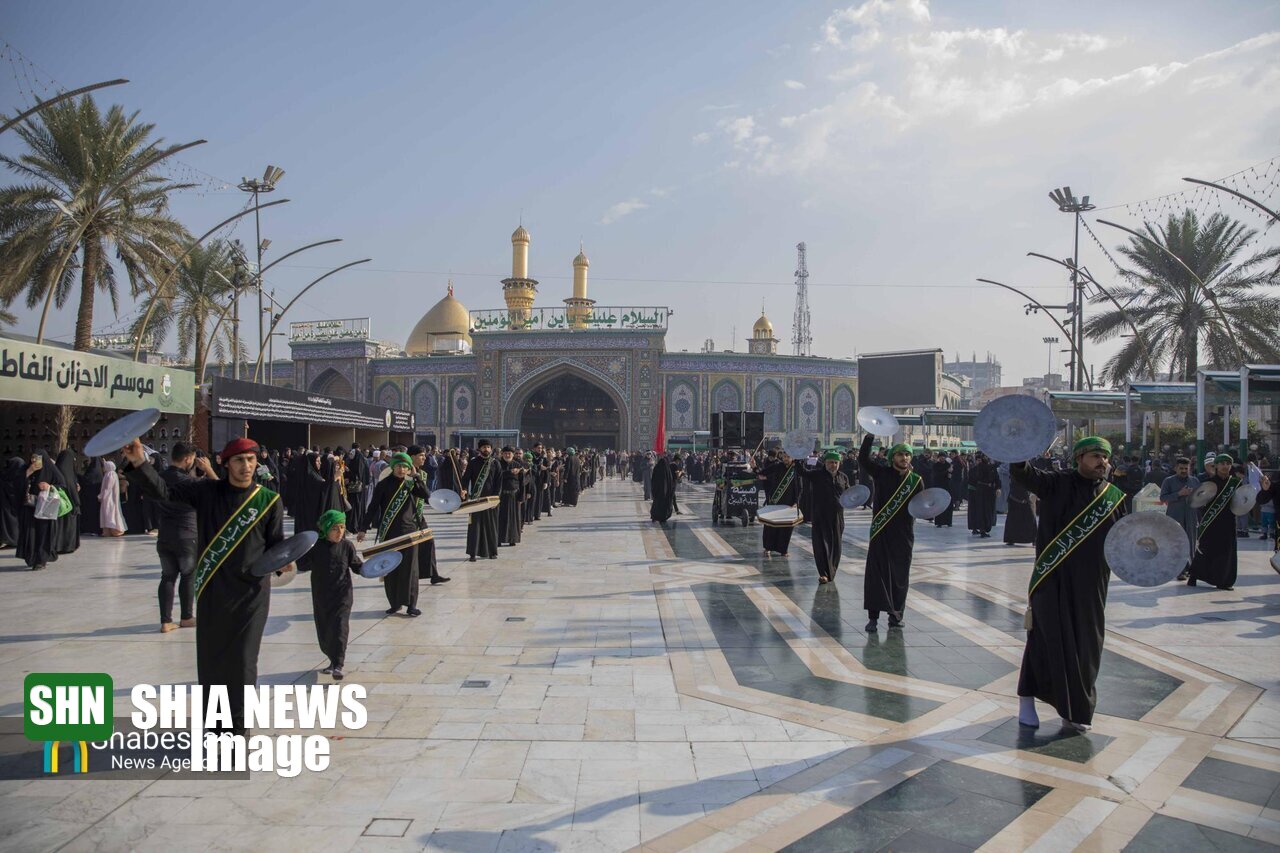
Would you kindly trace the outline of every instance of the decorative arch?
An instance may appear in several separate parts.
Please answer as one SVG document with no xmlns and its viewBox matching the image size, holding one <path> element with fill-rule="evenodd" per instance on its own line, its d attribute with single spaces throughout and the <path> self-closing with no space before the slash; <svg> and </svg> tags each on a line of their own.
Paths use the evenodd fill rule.
<svg viewBox="0 0 1280 853">
<path fill-rule="evenodd" d="M 349 379 L 333 368 L 327 368 L 310 385 L 308 391 L 326 396 L 348 399 L 354 399 L 354 389 Z"/>
<path fill-rule="evenodd" d="M 782 389 L 777 383 L 771 380 L 764 380 L 756 387 L 753 407 L 764 412 L 764 430 L 776 432 L 783 430 L 784 396 Z"/>
<path fill-rule="evenodd" d="M 521 414 L 530 397 L 546 384 L 567 375 L 572 375 L 596 386 L 609 396 L 618 409 L 619 417 L 620 439 L 629 444 L 632 436 L 631 427 L 632 414 L 628 400 L 613 383 L 586 367 L 567 360 L 561 360 L 528 374 L 517 384 L 511 388 L 500 426 L 505 429 L 518 429 Z"/>
<path fill-rule="evenodd" d="M 461 379 L 453 381 L 450 389 L 449 402 L 449 423 L 459 426 L 473 426 L 476 422 L 476 397 L 473 383 L 469 380 Z"/>
<path fill-rule="evenodd" d="M 711 412 L 737 411 L 742 410 L 742 390 L 735 382 L 729 379 L 723 379 L 713 387 L 711 394 Z"/>
<path fill-rule="evenodd" d="M 429 381 L 423 380 L 414 387 L 411 397 L 411 406 L 417 422 L 422 427 L 433 427 L 439 423 L 439 392 L 435 384 Z"/>
<path fill-rule="evenodd" d="M 667 429 L 682 429 L 697 430 L 700 423 L 698 416 L 698 399 L 696 389 L 691 382 L 684 380 L 679 380 L 672 383 L 669 388 L 666 400 Z"/>
<path fill-rule="evenodd" d="M 389 381 L 385 381 L 380 385 L 375 396 L 376 404 L 384 408 L 401 409 L 401 391 L 397 383 Z"/>
<path fill-rule="evenodd" d="M 795 424 L 797 429 L 818 433 L 822 431 L 822 395 L 817 385 L 810 382 L 797 383 L 795 402 Z"/>
<path fill-rule="evenodd" d="M 835 390 L 832 396 L 832 431 L 839 433 L 854 433 L 855 400 L 853 393 L 849 387 L 842 385 Z"/>
</svg>

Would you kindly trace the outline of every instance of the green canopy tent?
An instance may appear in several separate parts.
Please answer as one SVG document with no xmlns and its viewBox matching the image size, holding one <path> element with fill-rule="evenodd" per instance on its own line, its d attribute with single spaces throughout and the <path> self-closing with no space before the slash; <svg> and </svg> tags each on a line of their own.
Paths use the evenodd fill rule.
<svg viewBox="0 0 1280 853">
<path fill-rule="evenodd" d="M 1227 407 L 1238 406 L 1241 424 L 1238 449 L 1241 462 L 1248 456 L 1247 411 L 1250 406 L 1280 405 L 1280 365 L 1243 365 L 1237 370 L 1200 370 L 1197 374 L 1196 388 L 1197 456 L 1201 466 L 1207 452 L 1205 429 L 1207 407 L 1211 404 Z M 1229 418 L 1224 414 L 1224 445 L 1229 444 Z"/>
</svg>

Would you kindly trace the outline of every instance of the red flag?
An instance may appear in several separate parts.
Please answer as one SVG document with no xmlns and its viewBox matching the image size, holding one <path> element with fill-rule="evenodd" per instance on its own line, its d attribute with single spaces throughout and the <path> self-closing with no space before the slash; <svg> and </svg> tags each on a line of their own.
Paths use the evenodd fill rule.
<svg viewBox="0 0 1280 853">
<path fill-rule="evenodd" d="M 660 397 L 660 402 L 658 416 L 658 421 L 654 445 L 654 451 L 662 454 L 665 450 L 666 439 L 665 426 L 665 395 Z"/>
</svg>

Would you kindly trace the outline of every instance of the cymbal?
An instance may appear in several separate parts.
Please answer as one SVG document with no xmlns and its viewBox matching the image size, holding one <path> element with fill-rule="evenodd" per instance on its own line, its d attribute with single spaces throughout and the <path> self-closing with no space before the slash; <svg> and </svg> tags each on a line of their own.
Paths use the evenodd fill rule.
<svg viewBox="0 0 1280 853">
<path fill-rule="evenodd" d="M 787 505 L 766 505 L 757 511 L 756 518 L 762 523 L 769 526 L 792 527 L 804 522 L 802 516 L 798 508 Z"/>
<path fill-rule="evenodd" d="M 459 494 L 455 491 L 448 489 L 437 489 L 431 493 L 428 502 L 433 509 L 443 513 L 448 513 L 452 512 L 461 506 L 462 500 Z"/>
<path fill-rule="evenodd" d="M 1166 515 L 1153 512 L 1139 512 L 1122 518 L 1108 531 L 1104 545 L 1104 556 L 1112 571 L 1123 580 L 1138 586 L 1154 587 L 1174 579 L 1186 568 L 1191 556 L 1189 539 L 1181 524 Z"/>
<path fill-rule="evenodd" d="M 270 583 L 273 588 L 287 585 L 297 578 L 297 573 L 296 566 L 289 564 L 286 571 L 270 574 Z"/>
<path fill-rule="evenodd" d="M 1189 502 L 1190 506 L 1197 509 L 1205 507 L 1216 497 L 1218 490 L 1217 484 L 1212 481 L 1206 481 L 1196 488 L 1190 497 Z"/>
<path fill-rule="evenodd" d="M 1057 429 L 1056 419 L 1048 406 L 1032 396 L 1018 394 L 997 398 L 983 407 L 974 421 L 974 436 L 980 450 L 995 461 L 1012 463 L 1026 461 L 1039 456 L 1052 445 Z"/>
<path fill-rule="evenodd" d="M 266 550 L 249 568 L 249 573 L 258 577 L 263 577 L 279 570 L 303 557 L 318 542 L 319 534 L 315 531 L 309 529 L 286 539 Z"/>
<path fill-rule="evenodd" d="M 1237 517 L 1249 514 L 1252 510 L 1256 503 L 1258 490 L 1249 484 L 1241 484 L 1233 493 L 1230 503 L 1230 511 Z"/>
<path fill-rule="evenodd" d="M 948 490 L 936 487 L 926 489 L 910 499 L 907 507 L 909 514 L 918 519 L 927 520 L 932 519 L 946 510 L 952 504 L 953 498 Z"/>
<path fill-rule="evenodd" d="M 899 422 L 893 414 L 886 409 L 875 406 L 864 406 L 857 412 L 857 420 L 862 429 L 876 436 L 889 437 L 898 432 L 900 428 Z"/>
<path fill-rule="evenodd" d="M 149 408 L 126 414 L 106 425 L 84 444 L 84 455 L 90 457 L 102 457 L 118 451 L 130 444 L 133 440 L 146 434 L 159 421 L 161 414 L 157 408 Z"/>
<path fill-rule="evenodd" d="M 402 551 L 384 551 L 369 558 L 364 561 L 359 571 L 361 576 L 367 578 L 381 578 L 392 573 L 402 562 Z"/>
<path fill-rule="evenodd" d="M 793 459 L 805 459 L 814 447 L 815 434 L 805 430 L 792 430 L 785 434 L 782 443 L 783 450 Z"/>
<path fill-rule="evenodd" d="M 870 489 L 865 484 L 856 484 L 845 490 L 839 497 L 839 502 L 842 507 L 846 509 L 853 509 L 861 506 L 865 504 L 871 495 Z"/>
<path fill-rule="evenodd" d="M 1273 553 L 1270 559 L 1270 564 L 1274 571 L 1280 574 L 1280 551 L 1278 551 Z"/>
</svg>

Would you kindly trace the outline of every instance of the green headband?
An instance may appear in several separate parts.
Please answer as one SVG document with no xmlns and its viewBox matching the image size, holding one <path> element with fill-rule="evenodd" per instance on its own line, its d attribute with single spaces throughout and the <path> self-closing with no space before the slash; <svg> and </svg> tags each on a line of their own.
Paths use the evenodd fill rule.
<svg viewBox="0 0 1280 853">
<path fill-rule="evenodd" d="M 397 452 L 392 457 L 391 463 L 393 467 L 397 465 L 404 465 L 408 467 L 412 470 L 414 466 L 412 458 L 405 453 L 401 452 Z"/>
<path fill-rule="evenodd" d="M 905 443 L 899 443 L 891 448 L 889 452 L 890 457 L 899 453 L 904 453 L 908 455 L 913 455 L 913 451 L 911 447 Z"/>
<path fill-rule="evenodd" d="M 840 461 L 842 456 L 836 451 L 827 451 L 822 458 L 824 462 L 829 461 Z"/>
<path fill-rule="evenodd" d="M 332 527 L 337 524 L 341 524 L 345 525 L 346 521 L 345 513 L 335 509 L 331 509 L 322 514 L 317 522 L 317 527 L 318 531 L 322 536 L 326 536 Z"/>
<path fill-rule="evenodd" d="M 1235 460 L 1230 454 L 1224 453 L 1220 453 L 1215 456 L 1213 461 L 1216 463 L 1227 463 L 1234 464 Z"/>
<path fill-rule="evenodd" d="M 1073 446 L 1072 451 L 1073 458 L 1077 458 L 1082 454 L 1094 451 L 1102 452 L 1108 456 L 1112 455 L 1112 446 L 1108 440 L 1099 436 L 1087 436 L 1077 441 Z"/>
</svg>

